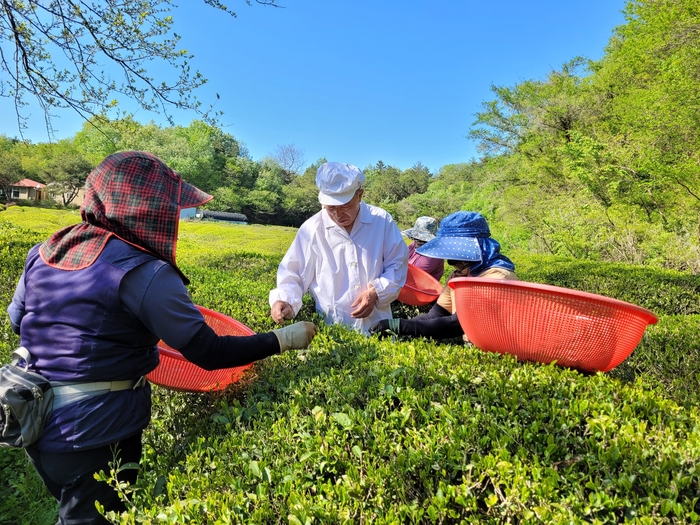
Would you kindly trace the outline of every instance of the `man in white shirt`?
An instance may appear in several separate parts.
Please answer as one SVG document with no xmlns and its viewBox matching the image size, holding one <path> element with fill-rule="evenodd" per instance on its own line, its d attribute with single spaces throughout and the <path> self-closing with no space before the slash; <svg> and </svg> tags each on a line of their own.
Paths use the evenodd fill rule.
<svg viewBox="0 0 700 525">
<path fill-rule="evenodd" d="M 316 309 L 328 323 L 340 323 L 364 333 L 378 320 L 392 318 L 390 305 L 406 281 L 408 250 L 400 231 L 390 215 L 384 209 L 366 204 L 362 200 L 365 177 L 363 172 L 353 165 L 328 161 L 319 167 L 316 178 L 322 210 L 303 223 L 279 266 L 277 276 L 277 287 L 270 292 L 269 299 L 272 317 L 278 324 L 295 317 L 301 307 L 303 294 L 308 290 L 316 302 Z"/>
</svg>

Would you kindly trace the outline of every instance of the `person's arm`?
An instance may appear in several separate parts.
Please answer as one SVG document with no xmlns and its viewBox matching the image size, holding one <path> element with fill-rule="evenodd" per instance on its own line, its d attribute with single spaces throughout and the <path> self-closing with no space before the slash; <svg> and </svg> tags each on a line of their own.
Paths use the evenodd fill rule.
<svg viewBox="0 0 700 525">
<path fill-rule="evenodd" d="M 384 307 L 388 305 L 397 298 L 406 280 L 408 265 L 408 249 L 399 229 L 391 217 L 387 215 L 387 219 L 384 221 L 383 266 L 383 271 L 381 275 L 370 283 L 377 294 L 377 305 Z"/>
<path fill-rule="evenodd" d="M 416 337 L 429 337 L 435 339 L 441 339 L 459 337 L 464 334 L 456 314 L 451 314 L 439 305 L 435 304 L 430 311 L 422 314 L 416 318 L 410 319 L 383 320 L 376 323 L 370 327 L 369 332 L 384 337 L 392 335 L 406 335 Z M 393 321 L 394 326 L 392 327 L 390 321 Z"/>
<path fill-rule="evenodd" d="M 142 264 L 128 273 L 122 280 L 119 296 L 124 305 L 141 320 L 148 329 L 172 348 L 179 350 L 186 359 L 203 368 L 211 370 L 247 364 L 291 348 L 299 348 L 307 346 L 316 331 L 313 323 L 297 323 L 275 331 L 249 336 L 219 336 L 205 323 L 203 315 L 192 302 L 180 277 L 171 265 L 160 261 Z"/>
<path fill-rule="evenodd" d="M 296 316 L 302 305 L 302 300 L 313 279 L 316 261 L 312 247 L 313 237 L 313 229 L 304 226 L 300 229 L 279 265 L 277 273 L 277 287 L 269 292 L 269 305 L 274 308 L 276 302 L 281 301 L 290 305 L 293 311 L 292 317 Z"/>
<path fill-rule="evenodd" d="M 25 272 L 23 271 L 15 290 L 12 300 L 7 309 L 10 320 L 11 329 L 15 334 L 20 335 L 20 327 L 22 319 L 26 313 L 25 304 Z"/>
<path fill-rule="evenodd" d="M 188 343 L 178 349 L 187 360 L 207 370 L 214 370 L 222 368 L 227 368 L 245 365 L 263 359 L 280 352 L 280 344 L 274 333 L 270 332 L 248 336 L 218 336 L 210 326 L 203 324 L 201 328 Z"/>
</svg>

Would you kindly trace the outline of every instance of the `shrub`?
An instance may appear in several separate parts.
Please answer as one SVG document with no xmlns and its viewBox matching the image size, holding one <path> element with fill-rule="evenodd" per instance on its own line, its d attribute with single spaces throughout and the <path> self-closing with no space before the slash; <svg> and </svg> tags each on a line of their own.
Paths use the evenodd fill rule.
<svg viewBox="0 0 700 525">
<path fill-rule="evenodd" d="M 697 406 L 700 401 L 700 341 L 697 336 L 700 331 L 700 315 L 683 316 L 663 316 L 657 325 L 649 326 L 640 344 L 626 361 L 609 373 L 613 377 L 628 381 L 641 376 L 659 385 L 668 397 L 689 408 Z"/>
<path fill-rule="evenodd" d="M 523 256 L 516 258 L 516 272 L 522 280 L 565 287 L 608 296 L 644 307 L 659 315 L 683 315 L 700 314 L 700 276 L 671 270 L 665 270 L 625 264 L 575 260 L 546 256 Z"/>
<path fill-rule="evenodd" d="M 590 264 L 553 258 L 520 257 L 516 262 L 521 278 L 609 295 L 650 308 L 660 315 L 659 325 L 649 327 L 639 347 L 625 363 L 610 373 L 585 375 L 561 367 L 530 364 L 465 346 L 421 340 L 383 341 L 319 322 L 308 296 L 300 317 L 318 322 L 321 330 L 308 350 L 287 353 L 256 364 L 242 381 L 223 392 L 208 394 L 175 393 L 154 386 L 153 418 L 145 433 L 143 469 L 129 511 L 113 521 L 121 523 L 472 523 L 691 523 L 699 521 L 700 473 L 696 465 L 700 450 L 700 418 L 697 412 L 698 363 L 696 282 L 694 276 L 623 265 Z M 195 302 L 238 318 L 259 332 L 272 328 L 266 294 L 274 284 L 277 265 L 294 232 L 289 229 L 210 224 L 182 223 L 177 258 L 192 282 L 190 293 Z M 9 483 L 0 486 L 0 523 L 50 523 L 55 519 L 55 505 L 20 452 L 0 448 L 0 467 Z M 0 220 L 0 268 L 5 286 L 0 297 L 6 307 L 29 246 L 45 236 L 50 219 L 35 209 L 14 216 L 41 227 L 30 231 Z M 4 320 L 0 343 L 5 358 L 14 338 Z M 410 316 L 418 310 L 393 305 Z"/>
</svg>

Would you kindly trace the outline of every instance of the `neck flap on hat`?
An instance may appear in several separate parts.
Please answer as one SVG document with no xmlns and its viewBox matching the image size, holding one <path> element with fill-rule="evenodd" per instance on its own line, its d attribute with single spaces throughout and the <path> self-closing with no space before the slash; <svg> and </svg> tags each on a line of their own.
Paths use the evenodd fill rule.
<svg viewBox="0 0 700 525">
<path fill-rule="evenodd" d="M 82 223 L 62 229 L 52 235 L 40 248 L 40 255 L 43 261 L 50 266 L 66 270 L 78 270 L 91 266 L 96 260 L 112 235 L 169 263 L 177 270 L 186 285 L 189 281 L 176 264 L 175 255 L 179 222 L 180 196 L 182 181 L 180 176 L 154 155 L 144 152 L 127 151 L 111 155 L 92 171 L 86 182 L 86 195 L 81 209 Z"/>
<path fill-rule="evenodd" d="M 515 266 L 511 260 L 500 252 L 500 244 L 494 239 L 490 237 L 478 237 L 477 240 L 480 247 L 482 260 L 470 267 L 470 275 L 477 276 L 488 268 L 494 267 L 498 267 L 513 271 L 515 270 Z"/>
</svg>

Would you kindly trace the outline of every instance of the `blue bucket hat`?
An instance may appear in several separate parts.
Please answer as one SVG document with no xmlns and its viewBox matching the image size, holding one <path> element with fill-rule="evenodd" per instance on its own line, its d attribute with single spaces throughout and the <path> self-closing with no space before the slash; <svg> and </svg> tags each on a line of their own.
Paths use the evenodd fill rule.
<svg viewBox="0 0 700 525">
<path fill-rule="evenodd" d="M 445 217 L 441 222 L 435 238 L 417 249 L 416 252 L 422 255 L 434 258 L 474 262 L 482 260 L 480 247 L 477 238 L 487 238 L 491 235 L 488 224 L 482 215 L 476 212 L 469 212 L 459 211 Z"/>
<path fill-rule="evenodd" d="M 435 238 L 438 226 L 438 221 L 434 218 L 426 216 L 421 216 L 415 222 L 414 227 L 400 232 L 405 236 L 409 237 L 409 238 L 427 242 Z"/>
<path fill-rule="evenodd" d="M 429 257 L 442 259 L 455 260 L 477 263 L 470 266 L 471 275 L 477 275 L 489 267 L 495 266 L 514 271 L 514 264 L 506 257 L 500 253 L 500 244 L 490 237 L 490 229 L 485 219 L 480 213 L 474 212 L 459 211 L 445 217 L 441 222 L 436 237 L 422 246 L 416 249 L 416 253 Z"/>
</svg>

